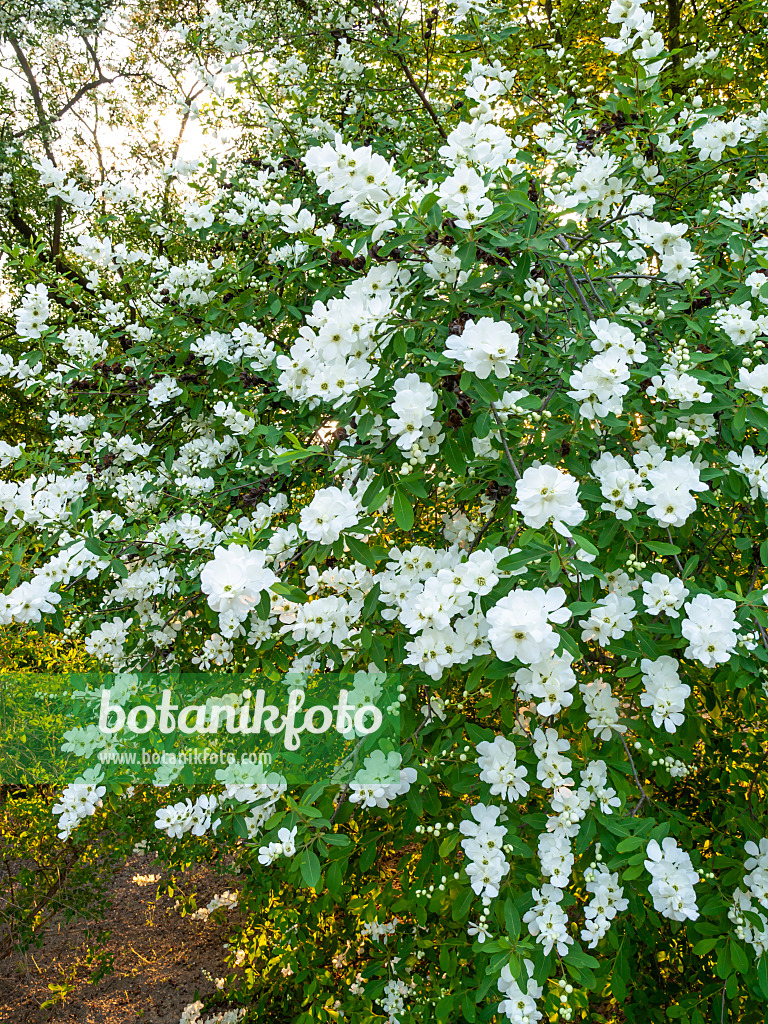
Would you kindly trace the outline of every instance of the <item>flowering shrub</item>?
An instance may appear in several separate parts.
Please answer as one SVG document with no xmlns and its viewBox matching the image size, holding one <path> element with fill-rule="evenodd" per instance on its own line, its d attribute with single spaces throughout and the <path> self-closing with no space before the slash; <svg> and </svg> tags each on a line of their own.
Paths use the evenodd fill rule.
<svg viewBox="0 0 768 1024">
<path fill-rule="evenodd" d="M 24 354 L 0 356 L 0 372 L 33 401 L 47 429 L 45 444 L 2 447 L 5 546 L 16 545 L 0 619 L 78 635 L 95 662 L 129 684 L 132 671 L 222 670 L 277 678 L 347 666 L 401 674 L 401 746 L 390 764 L 367 763 L 350 787 L 277 787 L 244 778 L 191 794 L 171 772 L 157 774 L 155 843 L 173 860 L 191 842 L 234 850 L 249 875 L 239 905 L 252 916 L 231 963 L 250 966 L 237 992 L 282 992 L 294 1020 L 482 1021 L 597 1020 L 761 1020 L 768 993 L 768 845 L 764 813 L 766 693 L 765 504 L 768 494 L 768 237 L 767 113 L 758 106 L 706 108 L 696 86 L 670 93 L 664 77 L 680 70 L 646 3 L 613 0 L 606 14 L 607 83 L 597 94 L 529 80 L 504 62 L 509 29 L 483 4 L 463 1 L 425 21 L 425 37 L 473 43 L 471 63 L 443 62 L 439 87 L 427 94 L 409 68 L 407 9 L 324 7 L 309 25 L 334 24 L 327 66 L 352 120 L 324 116 L 313 103 L 309 67 L 296 56 L 256 73 L 225 62 L 245 50 L 254 22 L 245 12 L 215 12 L 182 34 L 209 86 L 227 73 L 258 114 L 268 159 L 231 154 L 192 173 L 177 162 L 167 174 L 187 181 L 157 197 L 108 180 L 93 188 L 41 156 L 33 162 L 40 184 L 67 215 L 69 276 L 48 262 L 10 263 L 18 287 L 14 323 Z M 63 841 L 116 799 L 119 781 L 95 764 L 55 805 Z M 414 108 L 384 110 L 376 94 L 377 33 L 387 38 Z M 271 974 L 255 923 L 271 916 L 291 922 L 272 937 L 282 975 Z"/>
</svg>

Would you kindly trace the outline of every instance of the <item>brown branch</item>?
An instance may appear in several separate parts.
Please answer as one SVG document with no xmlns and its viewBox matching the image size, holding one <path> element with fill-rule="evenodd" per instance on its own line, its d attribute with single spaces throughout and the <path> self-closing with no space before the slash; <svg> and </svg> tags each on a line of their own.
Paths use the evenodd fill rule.
<svg viewBox="0 0 768 1024">
<path fill-rule="evenodd" d="M 15 35 L 9 34 L 7 37 L 16 55 L 23 72 L 28 82 L 38 119 L 42 141 L 48 159 L 56 166 L 56 161 L 49 140 L 47 130 L 49 122 L 46 115 L 41 93 L 33 71 Z"/>
<path fill-rule="evenodd" d="M 394 55 L 404 72 L 411 87 L 416 94 L 435 125 L 439 133 L 443 140 L 447 140 L 447 134 L 441 124 L 438 116 L 434 108 L 423 89 L 419 85 L 415 79 L 402 54 L 395 52 Z M 383 25 L 388 34 L 392 35 L 388 19 L 381 5 L 377 2 L 376 7 Z"/>
</svg>

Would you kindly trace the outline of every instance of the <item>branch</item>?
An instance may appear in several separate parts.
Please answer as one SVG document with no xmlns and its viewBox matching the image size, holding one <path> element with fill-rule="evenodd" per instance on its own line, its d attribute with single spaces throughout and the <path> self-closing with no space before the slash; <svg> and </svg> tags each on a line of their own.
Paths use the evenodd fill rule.
<svg viewBox="0 0 768 1024">
<path fill-rule="evenodd" d="M 426 95 L 423 89 L 419 86 L 414 77 L 403 56 L 396 51 L 394 55 L 402 68 L 410 85 L 420 100 L 424 108 L 430 116 L 443 140 L 447 140 L 447 134 L 441 124 L 438 116 L 433 106 Z M 390 36 L 392 35 L 389 23 L 385 13 L 381 5 L 377 2 L 376 6 L 385 29 Z"/>
<path fill-rule="evenodd" d="M 496 421 L 503 447 L 507 458 L 517 480 L 521 480 L 521 475 L 514 461 L 503 433 L 502 424 L 494 403 L 490 403 L 490 407 Z"/>
<path fill-rule="evenodd" d="M 569 266 L 564 265 L 564 269 L 569 282 L 575 291 L 584 309 L 590 317 L 590 320 L 595 320 L 593 312 Z M 557 241 L 565 251 L 570 251 L 568 244 L 562 235 L 557 235 Z"/>
<path fill-rule="evenodd" d="M 37 114 L 39 126 L 42 130 L 42 141 L 47 157 L 55 167 L 56 161 L 48 139 L 47 129 L 49 124 L 45 111 L 40 90 L 33 71 L 24 54 L 15 35 L 9 34 L 8 39 L 16 55 L 23 72 L 28 82 Z"/>
<path fill-rule="evenodd" d="M 641 782 L 638 774 L 629 748 L 623 734 L 619 734 L 623 746 L 628 758 L 635 781 L 641 793 L 641 799 L 632 811 L 631 816 L 635 815 L 644 802 L 650 802 L 649 798 Z"/>
<path fill-rule="evenodd" d="M 59 252 L 55 252 L 52 245 L 49 253 L 40 253 L 39 258 L 44 262 L 52 263 L 60 275 L 80 285 L 83 289 L 87 288 L 88 281 L 80 271 L 63 259 Z M 22 218 L 14 204 L 15 197 L 12 196 L 12 202 L 6 219 L 16 230 L 30 249 L 36 249 L 36 244 L 37 235 L 34 229 Z M 77 301 L 55 291 L 55 296 L 58 302 L 76 312 L 81 307 Z"/>
</svg>

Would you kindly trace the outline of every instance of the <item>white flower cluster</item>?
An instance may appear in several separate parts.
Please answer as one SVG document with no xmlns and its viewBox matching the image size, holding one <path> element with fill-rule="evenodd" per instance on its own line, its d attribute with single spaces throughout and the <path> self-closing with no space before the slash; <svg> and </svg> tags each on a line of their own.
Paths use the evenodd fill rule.
<svg viewBox="0 0 768 1024">
<path fill-rule="evenodd" d="M 586 518 L 586 512 L 580 504 L 578 498 L 578 481 L 568 473 L 552 465 L 543 465 L 536 461 L 526 469 L 516 484 L 516 502 L 513 507 L 520 512 L 526 525 L 538 529 L 551 520 L 555 530 L 563 536 L 571 537 L 568 527 L 576 526 Z"/>
<path fill-rule="evenodd" d="M 312 407 L 322 404 L 337 405 L 370 387 L 376 374 L 375 355 L 377 347 L 383 343 L 384 331 L 396 308 L 398 293 L 408 279 L 409 272 L 392 263 L 372 267 L 366 275 L 347 286 L 342 297 L 330 299 L 327 303 L 315 302 L 288 354 L 277 355 L 276 363 L 279 373 L 277 380 L 278 388 L 295 401 L 309 400 Z"/>
<path fill-rule="evenodd" d="M 508 963 L 503 966 L 498 982 L 498 988 L 505 998 L 499 1003 L 498 1012 L 506 1015 L 511 1024 L 535 1024 L 542 1018 L 542 1014 L 536 1006 L 536 1001 L 543 995 L 543 987 L 535 982 L 533 975 L 533 964 L 531 960 L 525 958 L 523 961 L 528 977 L 525 990 L 521 989 L 517 980 L 513 978 Z"/>
<path fill-rule="evenodd" d="M 430 454 L 437 452 L 442 436 L 440 426 L 433 414 L 437 404 L 437 394 L 429 383 L 421 380 L 417 374 L 411 373 L 395 382 L 395 396 L 390 409 L 394 414 L 387 422 L 391 435 L 397 439 L 397 447 L 406 452 L 416 452 L 420 449 Z M 422 444 L 424 440 L 428 441 L 426 447 Z"/>
<path fill-rule="evenodd" d="M 681 849 L 674 838 L 665 836 L 660 846 L 657 840 L 650 840 L 646 849 L 647 859 L 644 863 L 653 880 L 648 890 L 653 899 L 654 908 L 665 917 L 675 921 L 696 920 L 699 915 L 694 887 L 699 881 L 699 875 L 693 870 L 689 854 Z"/>
<path fill-rule="evenodd" d="M 96 781 L 83 781 L 67 785 L 61 795 L 60 801 L 53 806 L 52 813 L 58 817 L 59 839 L 64 840 L 68 839 L 80 822 L 95 813 L 96 809 L 102 805 L 102 799 L 106 792 L 106 786 L 98 785 Z"/>
<path fill-rule="evenodd" d="M 376 242 L 384 233 L 394 227 L 393 207 L 407 192 L 405 180 L 396 174 L 390 162 L 367 147 L 355 148 L 347 144 L 337 135 L 333 143 L 310 149 L 302 159 L 306 167 L 315 177 L 320 191 L 329 193 L 328 202 L 335 204 L 342 203 L 341 213 L 366 226 L 373 227 L 372 241 Z"/>
<path fill-rule="evenodd" d="M 481 379 L 487 379 L 493 372 L 499 379 L 508 377 L 510 372 L 509 364 L 517 358 L 519 343 L 519 335 L 513 331 L 508 323 L 495 321 L 487 316 L 476 322 L 472 320 L 467 321 L 460 335 L 450 335 L 445 348 L 445 356 L 463 363 L 466 370 L 471 372 Z"/>
<path fill-rule="evenodd" d="M 757 498 L 760 494 L 764 500 L 768 499 L 768 456 L 756 454 L 752 446 L 746 446 L 740 455 L 736 452 L 732 451 L 728 453 L 728 459 L 737 471 L 746 477 L 750 487 L 750 497 Z"/>
<path fill-rule="evenodd" d="M 217 798 L 212 795 L 202 795 L 197 797 L 194 803 L 188 798 L 175 804 L 160 808 L 156 813 L 155 828 L 166 832 L 169 837 L 178 839 L 188 832 L 195 836 L 204 836 L 209 829 L 215 834 L 221 820 L 214 817 L 218 806 Z"/>
<path fill-rule="evenodd" d="M 299 527 L 308 539 L 323 544 L 330 544 L 338 540 L 343 531 L 357 524 L 360 514 L 359 504 L 348 491 L 334 486 L 316 491 L 308 505 L 301 509 Z"/>
<path fill-rule="evenodd" d="M 664 655 L 654 660 L 642 659 L 641 663 L 642 677 L 645 690 L 640 697 L 641 706 L 652 708 L 652 721 L 656 728 L 664 727 L 667 732 L 672 733 L 683 724 L 684 719 L 685 701 L 691 692 L 690 686 L 681 682 L 676 661 L 671 657 Z"/>
<path fill-rule="evenodd" d="M 218 895 L 215 895 L 209 902 L 206 907 L 200 908 L 189 915 L 191 920 L 207 920 L 213 912 L 222 908 L 229 910 L 236 908 L 238 903 L 238 893 L 236 892 L 227 890 Z"/>
<path fill-rule="evenodd" d="M 547 591 L 538 587 L 530 590 L 517 589 L 503 598 L 487 612 L 488 639 L 494 651 L 502 661 L 518 660 L 530 666 L 544 661 L 552 655 L 559 643 L 559 637 L 549 623 L 565 623 L 570 617 L 570 613 L 563 607 L 566 595 L 562 588 L 556 587 Z"/>
<path fill-rule="evenodd" d="M 279 857 L 283 856 L 288 858 L 293 857 L 296 851 L 295 843 L 297 830 L 297 825 L 290 829 L 285 827 L 278 829 L 277 840 L 259 848 L 258 859 L 259 863 L 265 866 L 271 865 Z"/>
<path fill-rule="evenodd" d="M 733 895 L 733 905 L 728 912 L 728 918 L 735 926 L 735 931 L 737 938 L 748 943 L 753 948 L 756 959 L 768 950 L 768 918 L 753 903 L 748 893 L 744 892 L 741 888 L 737 888 Z M 757 916 L 761 924 L 760 928 L 752 919 L 745 916 L 746 911 Z"/>
<path fill-rule="evenodd" d="M 215 549 L 213 560 L 205 563 L 200 574 L 201 591 L 207 595 L 209 608 L 219 613 L 219 627 L 223 636 L 231 637 L 242 634 L 242 623 L 255 609 L 263 592 L 267 591 L 277 579 L 273 571 L 266 566 L 266 554 L 260 550 L 251 550 L 244 546 L 235 544 L 225 548 L 220 546 Z"/>
<path fill-rule="evenodd" d="M 349 799 L 351 803 L 359 803 L 363 808 L 373 807 L 386 808 L 395 798 L 406 794 L 418 776 L 416 770 L 410 767 L 402 768 L 402 756 L 396 752 L 385 754 L 381 751 L 375 750 L 365 758 L 363 767 L 358 770 L 349 786 Z"/>
<path fill-rule="evenodd" d="M 736 632 L 738 625 L 735 614 L 736 608 L 735 602 L 729 599 L 715 598 L 707 594 L 698 594 L 685 605 L 685 618 L 682 624 L 682 634 L 687 639 L 689 644 L 684 653 L 684 657 L 696 659 L 709 668 L 717 664 L 727 662 L 735 649 L 738 639 Z"/>
<path fill-rule="evenodd" d="M 393 935 L 400 920 L 395 917 L 390 922 L 381 923 L 376 919 L 370 922 L 365 922 L 361 923 L 361 937 L 369 939 L 374 942 L 378 942 L 382 940 L 387 943 L 389 936 Z"/>
<path fill-rule="evenodd" d="M 753 898 L 757 900 L 764 909 L 768 910 L 768 838 L 762 838 L 758 844 L 749 840 L 745 845 L 745 851 L 749 856 L 745 863 L 745 867 L 748 873 L 743 880 Z"/>
<path fill-rule="evenodd" d="M 546 956 L 555 948 L 560 956 L 567 955 L 569 946 L 575 942 L 567 929 L 568 919 L 565 911 L 561 905 L 565 894 L 563 890 L 547 882 L 538 889 L 531 890 L 535 905 L 523 915 L 523 920 L 528 926 L 530 934 L 541 944 Z"/>
<path fill-rule="evenodd" d="M 611 872 L 600 865 L 596 865 L 585 874 L 586 888 L 593 895 L 585 907 L 585 926 L 581 933 L 581 939 L 588 944 L 588 948 L 596 948 L 600 939 L 607 933 L 616 914 L 627 909 L 629 903 L 623 896 L 623 888 L 619 883 L 619 876 L 617 872 Z"/>
<path fill-rule="evenodd" d="M 477 745 L 478 761 L 481 781 L 489 783 L 491 787 L 490 792 L 492 796 L 499 796 L 504 800 L 510 802 L 520 799 L 528 794 L 530 787 L 526 780 L 527 770 L 524 765 L 518 765 L 516 761 L 516 750 L 514 742 L 501 736 L 496 736 L 493 742 L 483 741 Z"/>
<path fill-rule="evenodd" d="M 245 1015 L 247 1010 L 243 1008 L 226 1010 L 214 1013 L 203 1018 L 202 1014 L 203 1002 L 199 1000 L 186 1006 L 179 1020 L 179 1024 L 237 1024 Z"/>
<path fill-rule="evenodd" d="M 44 575 L 36 575 L 29 581 L 25 581 L 18 585 L 7 595 L 0 594 L 0 625 L 7 625 L 14 621 L 20 623 L 31 623 L 40 622 L 43 614 L 55 613 L 57 604 L 61 601 L 60 595 L 51 589 L 52 580 Z"/>
<path fill-rule="evenodd" d="M 479 598 L 488 593 L 499 580 L 498 561 L 509 553 L 503 547 L 497 551 L 477 550 L 467 557 L 456 547 L 438 552 L 426 547 L 415 547 L 402 551 L 392 548 L 386 570 L 375 577 L 381 588 L 382 616 L 385 620 L 398 618 L 415 639 L 406 642 L 406 664 L 416 665 L 437 681 L 446 669 L 455 664 L 464 664 L 477 654 L 489 653 L 486 621 L 479 607 Z"/>
<path fill-rule="evenodd" d="M 500 811 L 498 807 L 478 803 L 470 808 L 473 820 L 462 821 L 459 827 L 461 833 L 465 838 L 461 840 L 461 847 L 467 859 L 466 871 L 473 891 L 482 898 L 484 905 L 488 906 L 493 898 L 498 897 L 501 880 L 509 873 L 509 865 L 504 856 L 503 845 L 507 830 L 499 821 Z"/>
<path fill-rule="evenodd" d="M 32 340 L 40 338 L 48 326 L 46 322 L 50 314 L 50 310 L 47 287 L 43 284 L 27 285 L 19 308 L 16 312 L 16 332 L 20 337 Z"/>
<path fill-rule="evenodd" d="M 576 676 L 571 667 L 574 657 L 567 651 L 561 655 L 551 654 L 542 659 L 516 671 L 515 678 L 519 694 L 525 699 L 539 702 L 535 706 L 539 715 L 546 717 L 558 714 L 573 703 L 573 694 L 570 692 L 576 684 Z"/>
</svg>

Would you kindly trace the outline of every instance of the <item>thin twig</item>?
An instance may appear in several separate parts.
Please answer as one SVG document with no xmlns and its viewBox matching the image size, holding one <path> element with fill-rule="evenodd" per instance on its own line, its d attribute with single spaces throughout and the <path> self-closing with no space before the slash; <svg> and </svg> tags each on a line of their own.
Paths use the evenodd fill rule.
<svg viewBox="0 0 768 1024">
<path fill-rule="evenodd" d="M 633 759 L 628 745 L 623 735 L 620 733 L 620 738 L 631 767 L 635 781 L 642 795 L 641 799 L 632 812 L 633 817 L 637 812 L 644 801 L 649 801 L 649 798 L 641 782 Z"/>
<path fill-rule="evenodd" d="M 563 264 L 563 268 L 570 283 L 577 295 L 584 309 L 587 313 L 591 321 L 595 319 L 592 309 L 569 266 Z M 567 242 L 562 235 L 556 236 L 558 242 L 566 252 L 570 250 Z"/>
<path fill-rule="evenodd" d="M 490 407 L 498 427 L 499 433 L 506 456 L 517 480 L 521 480 L 521 475 L 512 456 L 503 433 L 502 424 L 494 403 L 490 402 Z"/>
<path fill-rule="evenodd" d="M 674 560 L 682 576 L 684 569 L 677 555 L 678 554 L 673 554 Z M 667 532 L 670 543 L 674 546 L 674 544 L 671 533 L 671 530 L 668 525 Z"/>
</svg>

